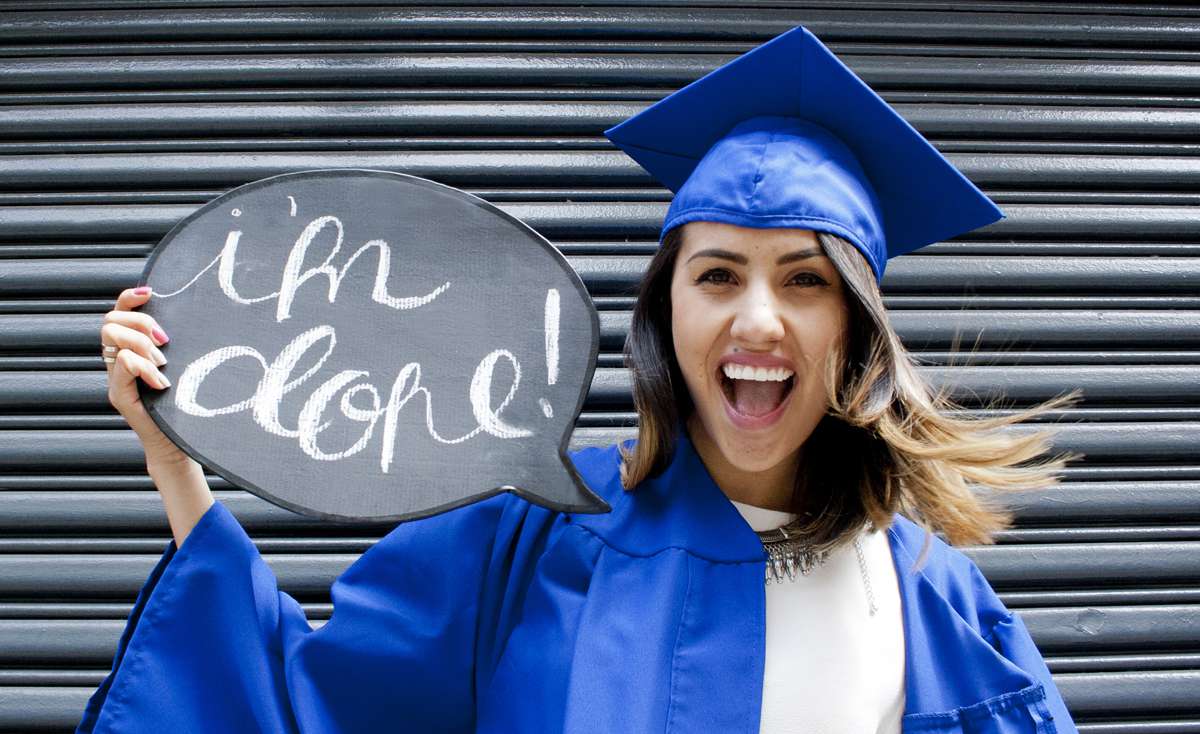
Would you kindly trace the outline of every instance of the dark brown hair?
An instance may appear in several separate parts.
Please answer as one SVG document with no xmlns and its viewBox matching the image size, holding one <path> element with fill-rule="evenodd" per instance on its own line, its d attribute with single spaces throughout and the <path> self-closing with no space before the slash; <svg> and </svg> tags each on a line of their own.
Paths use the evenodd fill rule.
<svg viewBox="0 0 1200 734">
<path fill-rule="evenodd" d="M 1074 392 L 1013 414 L 981 419 L 955 415 L 963 409 L 941 392 L 935 394 L 915 369 L 915 362 L 893 330 L 874 273 L 858 250 L 843 238 L 818 231 L 817 238 L 843 280 L 850 325 L 842 346 L 831 351 L 826 362 L 829 409 L 805 443 L 791 510 L 807 520 L 801 533 L 818 549 L 832 549 L 853 537 L 853 531 L 869 521 L 875 528 L 886 528 L 897 511 L 956 544 L 991 543 L 993 533 L 1011 525 L 1012 514 L 974 490 L 1009 490 L 1043 488 L 1054 484 L 1063 465 L 1078 456 L 1062 454 L 1046 459 L 1051 434 L 1047 430 L 1020 434 L 1001 429 L 1074 402 L 1079 396 Z M 642 280 L 625 349 L 625 362 L 632 375 L 635 406 L 639 417 L 638 442 L 623 450 L 622 480 L 627 491 L 666 468 L 674 452 L 677 431 L 695 409 L 674 355 L 670 287 L 683 238 L 681 226 L 668 232 Z"/>
</svg>

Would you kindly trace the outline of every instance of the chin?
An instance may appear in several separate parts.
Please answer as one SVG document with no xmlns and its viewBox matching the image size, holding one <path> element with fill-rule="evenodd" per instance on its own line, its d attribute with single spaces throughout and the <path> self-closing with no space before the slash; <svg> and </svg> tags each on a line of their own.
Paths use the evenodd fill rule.
<svg viewBox="0 0 1200 734">
<path fill-rule="evenodd" d="M 779 431 L 786 436 L 753 435 L 741 430 L 725 426 L 714 439 L 716 444 L 729 464 L 744 472 L 765 472 L 796 455 L 804 441 L 794 438 L 800 433 L 788 431 L 781 426 Z"/>
</svg>

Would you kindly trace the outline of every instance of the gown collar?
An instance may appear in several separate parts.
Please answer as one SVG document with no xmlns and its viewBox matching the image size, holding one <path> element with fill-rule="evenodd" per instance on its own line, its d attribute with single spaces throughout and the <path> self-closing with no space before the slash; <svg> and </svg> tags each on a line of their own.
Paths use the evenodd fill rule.
<svg viewBox="0 0 1200 734">
<path fill-rule="evenodd" d="M 697 556 L 719 563 L 744 563 L 765 562 L 767 555 L 757 535 L 712 478 L 682 426 L 678 426 L 673 457 L 663 472 L 645 480 L 633 491 L 623 492 L 610 513 L 589 517 L 590 523 L 610 545 L 631 555 L 648 556 L 669 548 L 682 548 Z"/>
<path fill-rule="evenodd" d="M 906 714 L 942 711 L 1003 694 L 1033 696 L 1036 681 L 997 650 L 952 599 L 961 597 L 964 589 L 972 589 L 966 557 L 936 540 L 913 521 L 896 512 L 887 533 L 899 590 L 905 639 Z M 673 459 L 662 473 L 644 481 L 632 492 L 616 490 L 612 513 L 576 517 L 602 537 L 609 546 L 627 555 L 650 556 L 674 547 L 716 563 L 747 564 L 746 575 L 761 584 L 767 555 L 758 536 L 711 477 L 683 427 L 679 427 Z M 917 564 L 926 543 L 934 544 L 925 563 Z M 943 664 L 947 657 L 957 660 L 953 667 Z"/>
</svg>

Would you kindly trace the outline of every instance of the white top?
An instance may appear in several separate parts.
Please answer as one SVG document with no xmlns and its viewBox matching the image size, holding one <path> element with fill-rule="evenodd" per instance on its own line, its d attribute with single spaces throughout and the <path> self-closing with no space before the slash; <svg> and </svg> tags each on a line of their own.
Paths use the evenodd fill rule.
<svg viewBox="0 0 1200 734">
<path fill-rule="evenodd" d="M 871 617 L 865 583 L 853 543 L 837 550 L 807 575 L 797 574 L 796 579 L 766 584 L 766 650 L 760 733 L 767 734 L 899 734 L 905 704 L 904 643 L 899 589 L 886 532 L 863 533 L 861 545 L 877 610 Z M 759 531 L 778 528 L 796 517 L 789 513 L 733 502 L 752 529 Z"/>
</svg>

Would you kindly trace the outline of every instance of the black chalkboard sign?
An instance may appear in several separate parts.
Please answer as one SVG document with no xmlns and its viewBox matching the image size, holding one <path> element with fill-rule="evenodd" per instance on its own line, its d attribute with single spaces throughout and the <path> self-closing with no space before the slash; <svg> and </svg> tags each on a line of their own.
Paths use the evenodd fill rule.
<svg viewBox="0 0 1200 734">
<path fill-rule="evenodd" d="M 152 252 L 140 284 L 152 286 L 154 295 L 144 308 L 171 334 L 163 369 L 173 386 L 161 392 L 138 383 L 148 411 L 165 433 L 196 460 L 245 489 L 298 513 L 336 520 L 401 520 L 430 515 L 506 490 L 550 508 L 575 512 L 606 512 L 609 507 L 583 484 L 564 451 L 594 374 L 599 334 L 598 317 L 578 276 L 557 250 L 531 228 L 478 197 L 425 179 L 383 171 L 339 169 L 285 174 L 250 183 L 220 196 L 176 225 Z"/>
</svg>

